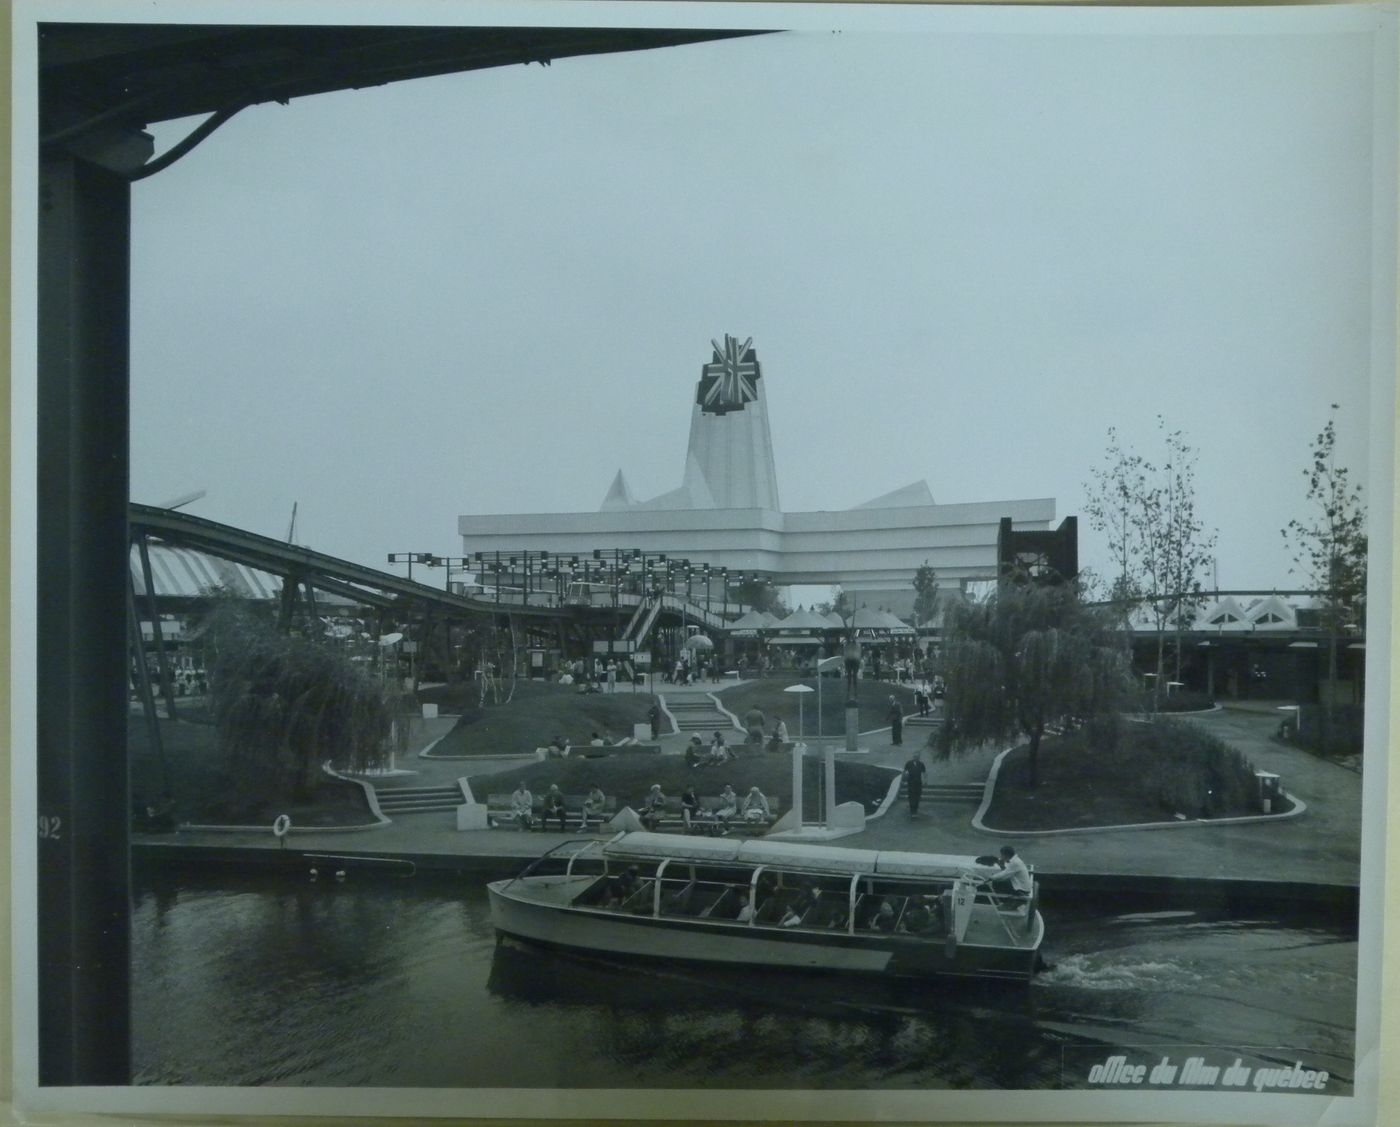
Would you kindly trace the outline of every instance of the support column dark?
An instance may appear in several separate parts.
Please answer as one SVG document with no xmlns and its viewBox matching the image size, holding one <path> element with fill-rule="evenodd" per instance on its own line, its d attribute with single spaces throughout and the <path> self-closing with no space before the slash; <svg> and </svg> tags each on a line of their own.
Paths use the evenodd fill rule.
<svg viewBox="0 0 1400 1127">
<path fill-rule="evenodd" d="M 38 368 L 37 699 L 39 1080 L 42 1085 L 129 1084 L 129 796 L 126 749 L 127 704 L 128 482 L 129 185 L 122 176 L 67 154 L 54 152 L 41 160 L 39 209 Z"/>
</svg>

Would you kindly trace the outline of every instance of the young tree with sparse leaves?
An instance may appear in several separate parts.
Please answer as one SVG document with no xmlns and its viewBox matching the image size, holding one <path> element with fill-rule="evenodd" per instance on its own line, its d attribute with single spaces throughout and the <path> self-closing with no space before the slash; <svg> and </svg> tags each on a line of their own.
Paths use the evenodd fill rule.
<svg viewBox="0 0 1400 1127">
<path fill-rule="evenodd" d="M 1003 581 L 985 601 L 952 603 L 945 612 L 943 665 L 946 693 L 943 727 L 932 741 L 942 756 L 979 747 L 988 742 L 1023 736 L 1028 740 L 1031 786 L 1038 786 L 1038 751 L 1047 730 L 1071 728 L 1119 709 L 1133 691 L 1132 673 L 1116 640 L 1112 613 L 1085 606 L 1074 583 L 1047 585 Z"/>
<path fill-rule="evenodd" d="M 916 635 L 920 625 L 931 625 L 938 611 L 940 596 L 939 586 L 935 569 L 926 561 L 917 569 L 913 581 L 913 585 L 915 592 L 914 609 Z"/>
<path fill-rule="evenodd" d="M 1154 704 L 1164 683 L 1165 643 L 1169 631 L 1178 634 L 1175 659 L 1178 678 L 1180 670 L 1180 635 L 1204 597 L 1202 578 L 1213 557 L 1217 534 L 1205 528 L 1196 511 L 1194 475 L 1197 455 L 1180 430 L 1168 431 L 1163 417 L 1156 418 L 1166 453 L 1161 463 L 1155 463 L 1122 446 L 1111 428 L 1105 466 L 1092 472 L 1087 511 L 1092 527 L 1106 535 L 1117 572 L 1112 581 L 1111 599 L 1125 625 L 1134 606 L 1146 607 L 1157 635 Z"/>
<path fill-rule="evenodd" d="M 1322 597 L 1321 620 L 1328 637 L 1328 695 L 1322 711 L 1325 726 L 1331 727 L 1337 676 L 1337 642 L 1343 630 L 1364 625 L 1367 566 L 1367 512 L 1360 486 L 1352 482 L 1347 468 L 1336 463 L 1335 404 L 1331 404 L 1333 415 L 1313 441 L 1310 466 L 1303 471 L 1308 482 L 1307 500 L 1312 513 L 1308 520 L 1291 519 L 1282 534 L 1293 553 L 1294 571 L 1301 570 Z"/>
</svg>

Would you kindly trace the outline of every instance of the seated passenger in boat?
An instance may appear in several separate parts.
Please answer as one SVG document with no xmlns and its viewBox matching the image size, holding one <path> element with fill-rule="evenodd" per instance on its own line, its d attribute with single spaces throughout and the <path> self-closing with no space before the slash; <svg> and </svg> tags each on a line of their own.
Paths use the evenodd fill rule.
<svg viewBox="0 0 1400 1127">
<path fill-rule="evenodd" d="M 639 876 L 636 866 L 629 866 L 626 870 L 612 878 L 606 905 L 611 908 L 620 907 L 637 889 L 639 885 Z"/>
<path fill-rule="evenodd" d="M 889 900 L 882 900 L 878 910 L 871 919 L 869 926 L 872 930 L 878 930 L 884 932 L 891 932 L 895 929 L 896 917 L 893 906 Z"/>
<path fill-rule="evenodd" d="M 533 796 L 522 780 L 513 793 L 511 800 L 511 816 L 521 829 L 532 829 L 534 824 L 533 813 Z"/>
<path fill-rule="evenodd" d="M 759 787 L 755 785 L 744 799 L 742 813 L 744 822 L 765 823 L 772 819 L 768 801 L 761 791 Z"/>
<path fill-rule="evenodd" d="M 817 898 L 817 892 L 811 881 L 806 881 L 797 897 L 788 906 L 779 922 L 779 927 L 791 927 L 800 925 L 808 911 L 815 905 Z"/>
<path fill-rule="evenodd" d="M 914 900 L 906 911 L 900 925 L 901 930 L 911 934 L 927 934 L 938 930 L 937 924 L 942 912 L 936 896 L 926 895 Z"/>
</svg>

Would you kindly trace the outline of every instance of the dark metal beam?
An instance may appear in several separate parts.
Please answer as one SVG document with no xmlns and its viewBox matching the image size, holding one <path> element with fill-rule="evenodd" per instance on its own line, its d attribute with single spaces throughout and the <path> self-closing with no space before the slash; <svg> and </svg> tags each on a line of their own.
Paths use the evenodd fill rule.
<svg viewBox="0 0 1400 1127">
<path fill-rule="evenodd" d="M 122 1085 L 130 1083 L 128 982 L 130 891 L 128 848 L 129 801 L 126 756 L 113 752 L 124 744 L 127 721 L 127 600 L 131 586 L 127 541 L 128 291 L 129 187 L 124 175 L 64 154 L 50 154 L 40 165 L 38 316 L 38 519 L 37 756 L 38 824 L 39 1082 L 44 1085 Z"/>
</svg>

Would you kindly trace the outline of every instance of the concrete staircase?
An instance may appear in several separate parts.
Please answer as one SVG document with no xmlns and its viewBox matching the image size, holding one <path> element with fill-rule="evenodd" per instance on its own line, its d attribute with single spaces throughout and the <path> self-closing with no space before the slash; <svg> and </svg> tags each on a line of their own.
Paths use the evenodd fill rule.
<svg viewBox="0 0 1400 1127">
<path fill-rule="evenodd" d="M 678 730 L 682 732 L 733 732 L 737 730 L 729 716 L 719 711 L 706 695 L 684 696 L 677 695 L 665 698 L 666 708 L 675 719 Z"/>
<path fill-rule="evenodd" d="M 985 791 L 985 782 L 979 783 L 957 783 L 937 784 L 925 783 L 921 797 L 922 802 L 961 802 L 980 804 Z M 901 800 L 907 798 L 907 784 L 901 782 L 899 796 Z"/>
<path fill-rule="evenodd" d="M 465 801 L 458 784 L 435 786 L 376 788 L 376 797 L 382 814 L 391 818 L 408 814 L 453 811 Z"/>
</svg>

